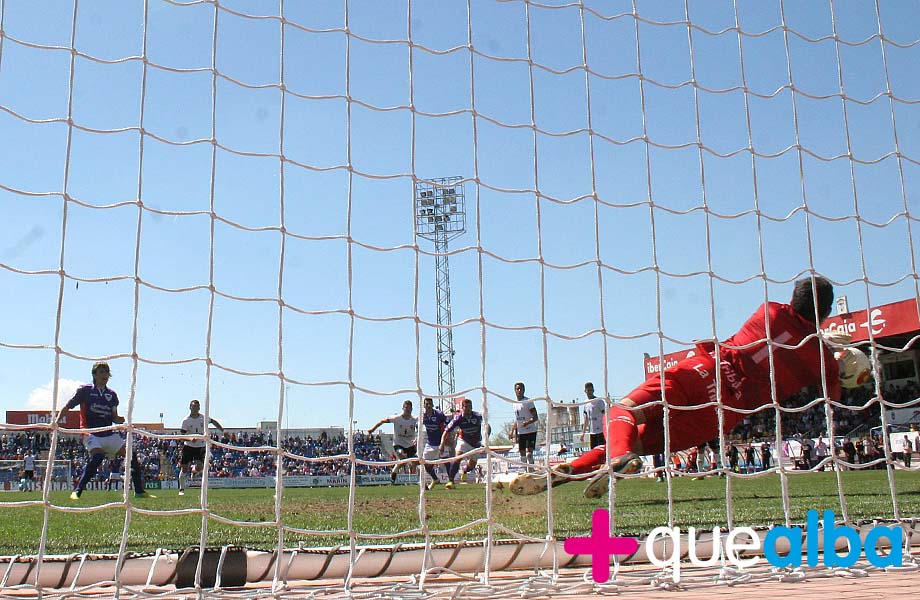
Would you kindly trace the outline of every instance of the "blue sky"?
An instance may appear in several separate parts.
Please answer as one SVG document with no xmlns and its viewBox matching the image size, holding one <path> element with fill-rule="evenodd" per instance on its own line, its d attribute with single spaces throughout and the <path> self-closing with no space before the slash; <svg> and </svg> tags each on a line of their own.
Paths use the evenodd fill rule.
<svg viewBox="0 0 920 600">
<path fill-rule="evenodd" d="M 283 37 L 278 1 L 186 3 L 144 2 L 80 2 L 74 27 L 72 2 L 0 0 L 0 212 L 6 221 L 0 247 L 0 289 L 6 291 L 0 322 L 0 410 L 47 403 L 58 359 L 63 390 L 87 379 L 93 359 L 113 356 L 114 387 L 137 421 L 180 422 L 190 399 L 211 396 L 211 414 L 232 427 L 277 419 L 283 387 L 290 389 L 283 422 L 290 427 L 373 423 L 409 398 L 436 393 L 434 271 L 431 243 L 413 237 L 413 177 L 466 177 L 467 233 L 452 242 L 451 271 L 457 388 L 481 404 L 484 386 L 493 422 L 510 420 L 514 381 L 526 381 L 528 395 L 570 402 L 591 379 L 600 393 L 622 396 L 643 379 L 642 354 L 673 351 L 697 338 L 730 336 L 764 299 L 786 301 L 794 278 L 811 268 L 835 281 L 854 309 L 916 296 L 917 203 L 920 199 L 920 3 L 874 2 L 637 2 L 614 2 L 558 3 L 348 0 L 284 3 Z M 348 381 L 359 388 L 350 407 Z"/>
</svg>

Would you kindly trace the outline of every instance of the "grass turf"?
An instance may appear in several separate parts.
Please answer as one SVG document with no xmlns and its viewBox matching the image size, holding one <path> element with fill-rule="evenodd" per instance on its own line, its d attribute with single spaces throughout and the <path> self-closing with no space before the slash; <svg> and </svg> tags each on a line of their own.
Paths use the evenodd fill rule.
<svg viewBox="0 0 920 600">
<path fill-rule="evenodd" d="M 348 488 L 293 488 L 284 490 L 281 509 L 284 525 L 323 532 L 315 535 L 285 532 L 284 545 L 325 546 L 348 542 L 348 536 L 328 532 L 348 529 Z M 388 536 L 379 540 L 357 540 L 360 545 L 424 540 L 419 533 L 398 538 L 395 534 L 419 527 L 419 489 L 414 486 L 358 487 L 352 524 L 355 532 Z M 121 507 L 109 507 L 95 512 L 71 513 L 50 509 L 46 554 L 117 552 L 127 512 Z M 641 535 L 660 525 L 668 525 L 667 485 L 647 479 L 632 479 L 616 485 L 616 520 L 619 534 Z M 726 479 L 714 478 L 697 481 L 684 477 L 673 480 L 673 526 L 705 528 L 727 524 Z M 202 514 L 163 515 L 131 513 L 126 548 L 137 553 L 162 548 L 180 549 L 199 542 Z M 731 479 L 732 526 L 784 523 L 779 477 L 771 475 L 755 479 Z M 9 502 L 35 499 L 39 493 L 14 493 L 0 494 L 0 555 L 37 553 L 43 518 L 43 507 L 3 506 Z M 485 517 L 485 487 L 471 483 L 448 491 L 441 486 L 425 494 L 428 523 L 432 530 L 454 528 Z M 885 471 L 850 471 L 841 473 L 851 519 L 893 518 L 893 504 Z M 543 539 L 547 532 L 547 495 L 518 497 L 505 490 L 493 492 L 492 515 L 497 522 L 517 532 Z M 209 492 L 208 507 L 213 515 L 249 523 L 274 521 L 274 489 L 214 489 Z M 841 515 L 835 472 L 795 474 L 789 478 L 790 520 L 802 524 L 808 509 L 832 510 Z M 576 482 L 553 489 L 554 532 L 559 539 L 589 533 L 593 509 L 607 507 L 608 499 L 586 500 L 581 495 L 583 484 Z M 235 544 L 258 548 L 276 547 L 279 533 L 275 526 L 240 527 L 208 518 L 207 545 Z M 920 516 L 920 474 L 900 471 L 894 475 L 901 517 Z M 202 507 L 197 489 L 180 498 L 175 490 L 155 490 L 156 498 L 133 500 L 137 508 L 159 511 Z M 89 507 L 121 501 L 121 492 L 88 491 L 77 501 L 68 500 L 69 492 L 52 492 L 50 501 L 57 506 Z M 434 537 L 441 541 L 483 538 L 487 527 L 479 523 L 463 533 Z"/>
</svg>

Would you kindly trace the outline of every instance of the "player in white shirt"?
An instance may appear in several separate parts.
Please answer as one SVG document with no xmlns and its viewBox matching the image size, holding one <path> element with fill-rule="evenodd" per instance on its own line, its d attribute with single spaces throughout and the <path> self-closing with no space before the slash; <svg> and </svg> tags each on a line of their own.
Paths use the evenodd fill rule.
<svg viewBox="0 0 920 600">
<path fill-rule="evenodd" d="M 604 399 L 595 397 L 594 386 L 592 382 L 587 382 L 584 387 L 585 393 L 589 402 L 585 406 L 583 413 L 584 417 L 582 432 L 582 438 L 584 439 L 586 434 L 590 436 L 589 443 L 589 448 L 593 448 L 605 443 L 604 432 L 605 428 L 605 424 L 606 403 Z"/>
<path fill-rule="evenodd" d="M 368 430 L 368 434 L 372 434 L 377 429 L 385 423 L 392 423 L 394 427 L 394 434 L 393 441 L 395 454 L 399 460 L 405 460 L 415 458 L 417 454 L 418 418 L 412 415 L 413 405 L 411 401 L 407 400 L 403 403 L 403 413 L 383 418 Z M 404 465 L 395 464 L 391 472 L 391 483 L 395 485 L 398 470 Z M 407 470 L 411 473 L 415 473 L 415 465 L 406 463 Z"/>
<path fill-rule="evenodd" d="M 533 401 L 524 395 L 525 389 L 524 383 L 518 382 L 513 385 L 517 401 L 515 408 L 515 420 L 511 434 L 512 439 L 516 438 L 522 462 L 534 465 L 533 455 L 536 445 L 539 417 Z"/>
<path fill-rule="evenodd" d="M 23 492 L 28 491 L 34 491 L 34 483 L 35 457 L 31 451 L 28 451 L 23 458 L 22 463 L 22 474 L 19 486 L 19 490 Z"/>
<path fill-rule="evenodd" d="M 204 438 L 185 440 L 181 451 L 179 481 L 179 495 L 184 495 L 188 471 L 193 467 L 201 468 L 204 462 L 206 442 Z M 205 417 L 200 412 L 200 401 L 192 400 L 189 405 L 190 413 L 183 421 L 180 433 L 190 435 L 205 435 Z M 223 431 L 221 424 L 211 417 L 208 423 Z"/>
</svg>

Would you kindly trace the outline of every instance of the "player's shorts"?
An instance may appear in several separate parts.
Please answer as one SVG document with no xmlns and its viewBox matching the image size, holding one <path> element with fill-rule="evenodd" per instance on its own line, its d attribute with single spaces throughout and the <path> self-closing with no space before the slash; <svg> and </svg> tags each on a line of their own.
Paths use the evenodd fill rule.
<svg viewBox="0 0 920 600">
<path fill-rule="evenodd" d="M 110 435 L 102 436 L 95 434 L 90 434 L 85 438 L 84 443 L 85 448 L 91 453 L 95 450 L 101 449 L 110 458 L 118 455 L 125 445 L 125 439 L 120 435 L 115 432 Z"/>
<path fill-rule="evenodd" d="M 718 435 L 718 412 L 715 385 L 715 360 L 707 353 L 681 360 L 677 365 L 666 370 L 664 376 L 664 395 L 670 407 L 669 414 L 670 450 L 674 452 L 701 445 Z M 646 423 L 638 425 L 638 433 L 645 455 L 664 453 L 664 433 L 663 404 L 650 404 L 662 400 L 662 379 L 657 373 L 626 396 L 642 408 Z M 741 401 L 733 399 L 730 404 L 727 400 L 723 406 L 723 423 L 725 433 L 730 432 L 746 415 L 724 408 L 726 406 L 741 406 Z M 722 399 L 733 397 L 733 392 L 728 383 L 728 376 L 722 376 Z M 722 371 L 732 370 L 733 380 L 740 380 L 728 364 L 723 362 Z M 698 407 L 690 409 L 683 409 L 677 407 Z"/>
<path fill-rule="evenodd" d="M 401 451 L 405 456 L 399 458 L 412 458 L 416 457 L 417 453 L 417 446 L 410 446 L 408 447 L 394 444 L 394 450 L 398 457 Z"/>
<path fill-rule="evenodd" d="M 601 445 L 605 444 L 605 437 L 603 433 L 590 433 L 589 438 L 590 448 L 594 448 Z"/>
<path fill-rule="evenodd" d="M 180 458 L 180 465 L 188 465 L 194 462 L 203 463 L 205 458 L 205 452 L 206 448 L 204 446 L 200 447 L 195 447 L 187 445 L 183 445 Z"/>
<path fill-rule="evenodd" d="M 432 461 L 437 460 L 441 458 L 439 446 L 433 446 L 426 443 L 423 452 L 422 458 L 427 461 Z"/>
<path fill-rule="evenodd" d="M 475 445 L 470 444 L 461 438 L 458 438 L 456 445 L 456 453 L 457 455 L 466 453 L 478 449 L 482 449 L 482 445 Z M 469 455 L 469 459 L 476 459 L 479 453 Z"/>
<path fill-rule="evenodd" d="M 33 479 L 34 477 L 34 471 L 32 470 L 24 470 L 23 473 L 23 477 L 27 479 Z"/>
<path fill-rule="evenodd" d="M 460 439 L 459 436 L 453 435 L 449 435 L 444 445 L 444 450 L 441 454 L 441 458 L 452 458 L 455 454 L 456 445 L 458 440 Z"/>
<path fill-rule="evenodd" d="M 537 432 L 533 432 L 531 433 L 519 433 L 517 441 L 520 455 L 522 455 L 528 450 L 532 451 L 536 448 Z"/>
</svg>

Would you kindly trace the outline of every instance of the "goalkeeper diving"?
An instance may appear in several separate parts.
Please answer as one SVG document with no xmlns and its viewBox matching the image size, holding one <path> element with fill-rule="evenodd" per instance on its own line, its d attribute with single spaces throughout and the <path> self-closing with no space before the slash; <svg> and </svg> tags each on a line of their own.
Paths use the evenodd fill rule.
<svg viewBox="0 0 920 600">
<path fill-rule="evenodd" d="M 640 456 L 662 454 L 665 450 L 664 399 L 669 406 L 667 431 L 670 436 L 670 451 L 675 452 L 704 444 L 719 435 L 718 403 L 722 403 L 722 429 L 727 434 L 749 414 L 737 410 L 750 411 L 789 397 L 810 385 L 825 390 L 829 400 L 839 401 L 841 386 L 856 387 L 868 377 L 868 359 L 859 349 L 847 347 L 850 336 L 819 334 L 818 325 L 829 316 L 834 299 L 833 286 L 826 278 L 815 276 L 796 280 L 790 304 L 770 302 L 761 305 L 737 333 L 720 344 L 717 352 L 713 342 L 700 343 L 695 355 L 650 378 L 609 409 L 606 427 L 606 444 L 594 448 L 570 462 L 558 466 L 550 473 L 551 485 L 559 485 L 601 469 L 585 487 L 585 498 L 598 498 L 607 492 L 610 473 L 626 475 L 638 472 L 644 465 Z M 547 483 L 546 473 L 526 473 L 518 476 L 509 486 L 513 494 L 530 495 L 545 491 Z"/>
</svg>

